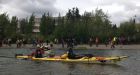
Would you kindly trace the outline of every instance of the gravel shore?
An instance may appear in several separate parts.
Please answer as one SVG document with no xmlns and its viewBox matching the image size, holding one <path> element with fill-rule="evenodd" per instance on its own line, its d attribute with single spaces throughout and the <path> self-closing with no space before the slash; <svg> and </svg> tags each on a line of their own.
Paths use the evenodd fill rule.
<svg viewBox="0 0 140 75">
<path fill-rule="evenodd" d="M 94 49 L 92 50 L 97 49 L 102 49 L 100 50 L 104 49 L 102 50 L 106 49 L 104 50 L 109 49 L 115 49 L 128 50 L 139 50 L 140 49 L 140 45 L 138 44 L 124 45 L 115 45 L 115 48 L 111 48 L 111 47 L 109 44 L 107 47 L 104 45 L 99 45 L 97 48 L 96 45 L 92 45 L 91 48 L 89 45 L 85 44 L 81 45 L 78 45 L 73 48 L 76 49 Z M 64 48 L 62 48 L 62 45 L 60 44 L 55 44 L 53 45 L 54 49 L 66 49 L 67 49 L 67 47 L 65 44 Z M 0 49 L 6 48 L 10 48 L 10 49 L 14 48 L 18 48 L 16 46 L 16 44 L 13 44 L 10 46 L 3 45 L 3 47 L 0 47 Z M 28 45 L 22 46 L 19 48 L 35 48 L 30 44 L 26 44 Z"/>
</svg>

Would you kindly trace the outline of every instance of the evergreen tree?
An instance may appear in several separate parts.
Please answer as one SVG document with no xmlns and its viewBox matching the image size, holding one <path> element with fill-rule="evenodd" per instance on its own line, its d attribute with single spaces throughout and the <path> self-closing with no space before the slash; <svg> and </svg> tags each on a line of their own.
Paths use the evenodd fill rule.
<svg viewBox="0 0 140 75">
<path fill-rule="evenodd" d="M 9 26 L 8 29 L 9 33 L 9 37 L 16 37 L 16 34 L 18 30 L 17 31 L 18 22 L 18 18 L 15 16 L 13 16 Z"/>
<path fill-rule="evenodd" d="M 65 35 L 65 33 L 66 29 L 65 31 L 64 21 L 64 17 L 61 17 L 61 16 L 60 12 L 59 15 L 56 21 L 56 25 L 54 33 L 55 37 L 59 39 L 63 38 Z"/>
<path fill-rule="evenodd" d="M 45 12 L 42 16 L 40 24 L 40 34 L 44 36 L 48 35 L 47 34 L 47 18 Z"/>
<path fill-rule="evenodd" d="M 51 17 L 49 13 L 48 12 L 47 16 L 46 20 L 47 18 L 47 22 L 46 25 L 47 23 L 46 30 L 46 36 L 51 35 L 53 32 L 55 28 L 55 20 Z"/>
<path fill-rule="evenodd" d="M 0 39 L 4 39 L 4 38 L 8 37 L 9 33 L 8 35 L 8 30 L 10 23 L 10 21 L 8 15 L 5 13 L 4 13 L 0 15 L 0 27 L 1 31 L 0 29 L 1 36 L 0 34 Z"/>
<path fill-rule="evenodd" d="M 133 37 L 133 36 L 136 32 L 136 29 L 135 24 L 131 18 L 130 21 L 121 23 L 119 29 L 120 35 L 122 35 L 128 37 L 128 36 Z"/>
<path fill-rule="evenodd" d="M 27 33 L 28 29 L 27 31 L 28 27 L 28 20 L 26 19 L 22 19 L 20 22 L 20 32 L 21 34 L 25 34 L 25 36 L 28 32 Z"/>
<path fill-rule="evenodd" d="M 34 25 L 35 23 L 35 18 L 34 14 L 32 14 L 29 19 L 29 22 L 27 28 L 27 34 L 30 35 L 32 34 Z"/>
</svg>

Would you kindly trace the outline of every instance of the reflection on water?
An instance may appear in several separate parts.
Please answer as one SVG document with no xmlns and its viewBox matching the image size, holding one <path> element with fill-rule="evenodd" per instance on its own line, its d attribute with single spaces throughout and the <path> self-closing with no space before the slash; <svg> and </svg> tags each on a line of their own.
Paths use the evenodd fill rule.
<svg viewBox="0 0 140 75">
<path fill-rule="evenodd" d="M 0 55 L 6 55 L 4 56 L 14 57 L 12 58 L 0 57 L 0 75 L 139 75 L 140 73 L 140 64 L 139 66 L 140 61 L 135 59 L 140 59 L 139 57 L 140 53 L 140 50 L 76 50 L 75 52 L 80 54 L 87 53 L 91 53 L 95 55 L 96 56 L 113 56 L 122 55 L 131 56 L 131 57 L 123 61 L 116 64 L 102 65 L 104 64 L 93 64 L 75 63 L 70 63 L 54 62 L 42 61 L 38 62 L 29 60 L 22 60 L 16 59 L 15 60 L 14 55 L 16 52 L 20 52 L 26 54 L 30 53 L 31 51 L 24 49 L 0 49 Z M 58 55 L 63 53 L 65 51 L 61 50 L 58 50 L 56 51 Z"/>
<path fill-rule="evenodd" d="M 91 74 L 100 75 L 110 75 L 113 71 L 118 70 L 118 71 L 121 70 L 125 71 L 125 69 L 123 68 L 124 67 L 116 64 L 112 65 L 114 64 L 110 65 L 105 65 L 101 64 L 103 65 L 97 64 L 78 64 L 72 63 L 74 64 L 67 64 L 70 66 L 68 67 L 71 74 L 72 75 L 93 75 Z"/>
</svg>

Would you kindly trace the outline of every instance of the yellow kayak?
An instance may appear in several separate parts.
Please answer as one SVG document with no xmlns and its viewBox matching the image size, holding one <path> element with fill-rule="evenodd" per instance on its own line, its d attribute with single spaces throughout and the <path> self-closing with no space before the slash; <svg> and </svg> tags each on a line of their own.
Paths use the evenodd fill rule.
<svg viewBox="0 0 140 75">
<path fill-rule="evenodd" d="M 115 63 L 122 60 L 123 59 L 129 57 L 127 56 L 119 56 L 105 57 L 89 57 L 91 58 L 84 56 L 86 57 L 84 57 L 77 59 L 72 59 L 66 58 L 64 59 L 59 56 L 49 57 L 37 58 L 29 56 L 24 56 L 20 55 L 22 56 L 18 55 L 20 56 L 16 56 L 16 58 L 26 59 L 30 59 L 34 61 L 54 61 L 67 62 L 77 62 L 90 63 Z"/>
</svg>

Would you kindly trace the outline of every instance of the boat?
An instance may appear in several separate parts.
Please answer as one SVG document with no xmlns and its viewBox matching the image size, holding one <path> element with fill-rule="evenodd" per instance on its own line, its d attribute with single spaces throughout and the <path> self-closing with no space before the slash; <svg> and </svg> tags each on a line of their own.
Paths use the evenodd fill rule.
<svg viewBox="0 0 140 75">
<path fill-rule="evenodd" d="M 37 58 L 29 56 L 20 55 L 16 55 L 16 58 L 19 59 L 29 59 L 33 61 L 49 61 L 62 62 L 73 62 L 71 63 L 75 62 L 86 63 L 100 63 L 104 64 L 109 63 L 113 63 L 113 64 L 118 62 L 125 58 L 128 58 L 128 56 L 116 56 L 102 57 L 101 56 L 99 57 L 100 56 L 96 57 L 98 56 L 94 57 L 96 56 L 91 57 L 87 57 L 85 56 L 78 59 L 73 59 L 65 58 L 65 59 L 60 57 L 60 56 L 49 57 Z"/>
</svg>

